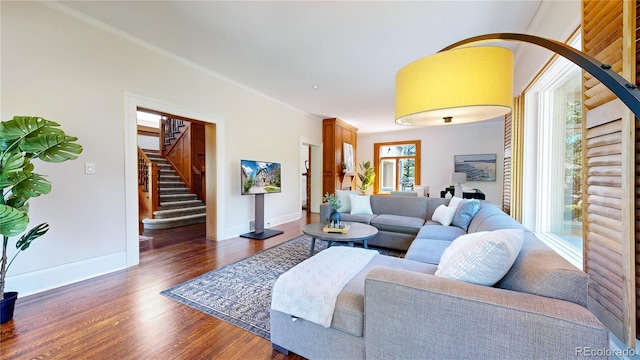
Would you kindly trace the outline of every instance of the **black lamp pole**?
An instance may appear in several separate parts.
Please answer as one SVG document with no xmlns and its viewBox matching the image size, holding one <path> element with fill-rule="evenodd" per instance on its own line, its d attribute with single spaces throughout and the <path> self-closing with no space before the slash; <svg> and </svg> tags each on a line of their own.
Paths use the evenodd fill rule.
<svg viewBox="0 0 640 360">
<path fill-rule="evenodd" d="M 440 52 L 450 50 L 463 45 L 481 41 L 494 40 L 506 40 L 519 41 L 538 45 L 564 57 L 571 61 L 595 77 L 617 96 L 621 99 L 624 104 L 635 114 L 636 118 L 640 118 L 640 92 L 636 85 L 630 83 L 617 73 L 611 70 L 611 65 L 604 64 L 587 54 L 557 41 L 531 35 L 514 33 L 496 33 L 472 37 L 464 40 L 459 41 L 441 50 Z"/>
</svg>

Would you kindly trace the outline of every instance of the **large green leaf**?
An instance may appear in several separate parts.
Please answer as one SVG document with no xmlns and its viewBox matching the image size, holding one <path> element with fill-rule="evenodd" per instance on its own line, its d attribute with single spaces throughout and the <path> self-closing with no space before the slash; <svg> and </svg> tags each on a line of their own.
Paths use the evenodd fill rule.
<svg viewBox="0 0 640 360">
<path fill-rule="evenodd" d="M 29 220 L 27 213 L 19 210 L 7 205 L 0 204 L 0 233 L 1 235 L 10 237 L 15 236 L 23 232 L 26 228 L 28 224 Z"/>
<path fill-rule="evenodd" d="M 12 195 L 7 199 L 5 204 L 9 206 L 17 209 L 24 212 L 24 213 L 28 213 L 29 207 L 29 206 L 28 202 L 29 198 L 24 196 L 18 196 Z"/>
<path fill-rule="evenodd" d="M 45 234 L 49 229 L 49 225 L 46 223 L 42 223 L 29 230 L 28 232 L 22 235 L 16 244 L 16 248 L 21 251 L 28 249 L 32 241 Z"/>
<path fill-rule="evenodd" d="M 9 186 L 16 184 L 10 180 L 10 177 L 16 173 L 25 172 L 25 167 L 30 164 L 29 160 L 23 156 L 23 154 L 18 150 L 14 150 L 3 153 L 0 159 L 0 189 L 3 189 Z"/>
<path fill-rule="evenodd" d="M 32 153 L 43 161 L 57 163 L 77 159 L 76 155 L 81 153 L 83 149 L 81 145 L 73 143 L 78 138 L 64 135 L 37 135 L 39 136 L 24 138 L 20 144 L 20 149 L 28 153 Z"/>
<path fill-rule="evenodd" d="M 58 123 L 38 117 L 19 116 L 15 116 L 12 120 L 0 123 L 0 138 L 10 140 L 14 140 L 26 137 L 33 133 L 37 133 L 44 129 L 48 132 L 63 133 L 61 130 L 54 127 L 60 126 Z"/>
<path fill-rule="evenodd" d="M 16 183 L 12 189 L 12 193 L 18 196 L 23 196 L 28 198 L 37 197 L 43 194 L 48 194 L 51 190 L 51 183 L 42 176 L 35 173 L 26 173 L 22 172 L 10 177 L 16 179 Z"/>
</svg>

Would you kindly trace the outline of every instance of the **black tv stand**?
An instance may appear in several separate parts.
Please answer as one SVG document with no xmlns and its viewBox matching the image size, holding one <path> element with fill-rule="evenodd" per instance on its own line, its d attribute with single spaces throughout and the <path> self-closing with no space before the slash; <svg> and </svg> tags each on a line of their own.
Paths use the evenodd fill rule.
<svg viewBox="0 0 640 360">
<path fill-rule="evenodd" d="M 255 230 L 251 232 L 239 235 L 241 237 L 248 238 L 258 240 L 263 240 L 283 233 L 283 231 L 270 229 L 264 229 L 264 194 L 255 194 Z"/>
</svg>

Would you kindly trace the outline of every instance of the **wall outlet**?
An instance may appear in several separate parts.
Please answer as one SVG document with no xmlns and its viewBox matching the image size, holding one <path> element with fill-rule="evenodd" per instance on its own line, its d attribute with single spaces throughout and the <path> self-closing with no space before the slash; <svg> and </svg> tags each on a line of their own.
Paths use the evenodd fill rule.
<svg viewBox="0 0 640 360">
<path fill-rule="evenodd" d="M 255 230 L 255 221 L 253 220 L 252 219 L 249 223 L 249 230 L 251 231 Z"/>
<path fill-rule="evenodd" d="M 95 172 L 95 164 L 93 163 L 85 163 L 85 174 L 94 174 Z"/>
</svg>

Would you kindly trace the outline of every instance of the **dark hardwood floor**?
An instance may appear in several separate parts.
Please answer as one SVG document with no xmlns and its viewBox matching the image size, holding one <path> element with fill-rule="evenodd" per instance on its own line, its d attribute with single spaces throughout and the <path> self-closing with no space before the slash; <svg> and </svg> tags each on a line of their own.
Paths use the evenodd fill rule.
<svg viewBox="0 0 640 360">
<path fill-rule="evenodd" d="M 145 231 L 143 235 L 154 238 L 141 243 L 140 264 L 134 267 L 27 297 L 19 298 L 13 320 L 0 326 L 0 359 L 303 359 L 293 353 L 287 356 L 273 350 L 269 341 L 158 294 L 163 290 L 212 270 L 288 240 L 301 234 L 300 226 L 312 220 L 317 222 L 317 213 L 297 221 L 274 227 L 285 233 L 263 241 L 235 238 L 219 242 L 205 240 L 204 224 L 193 225 L 178 229 Z"/>
</svg>

